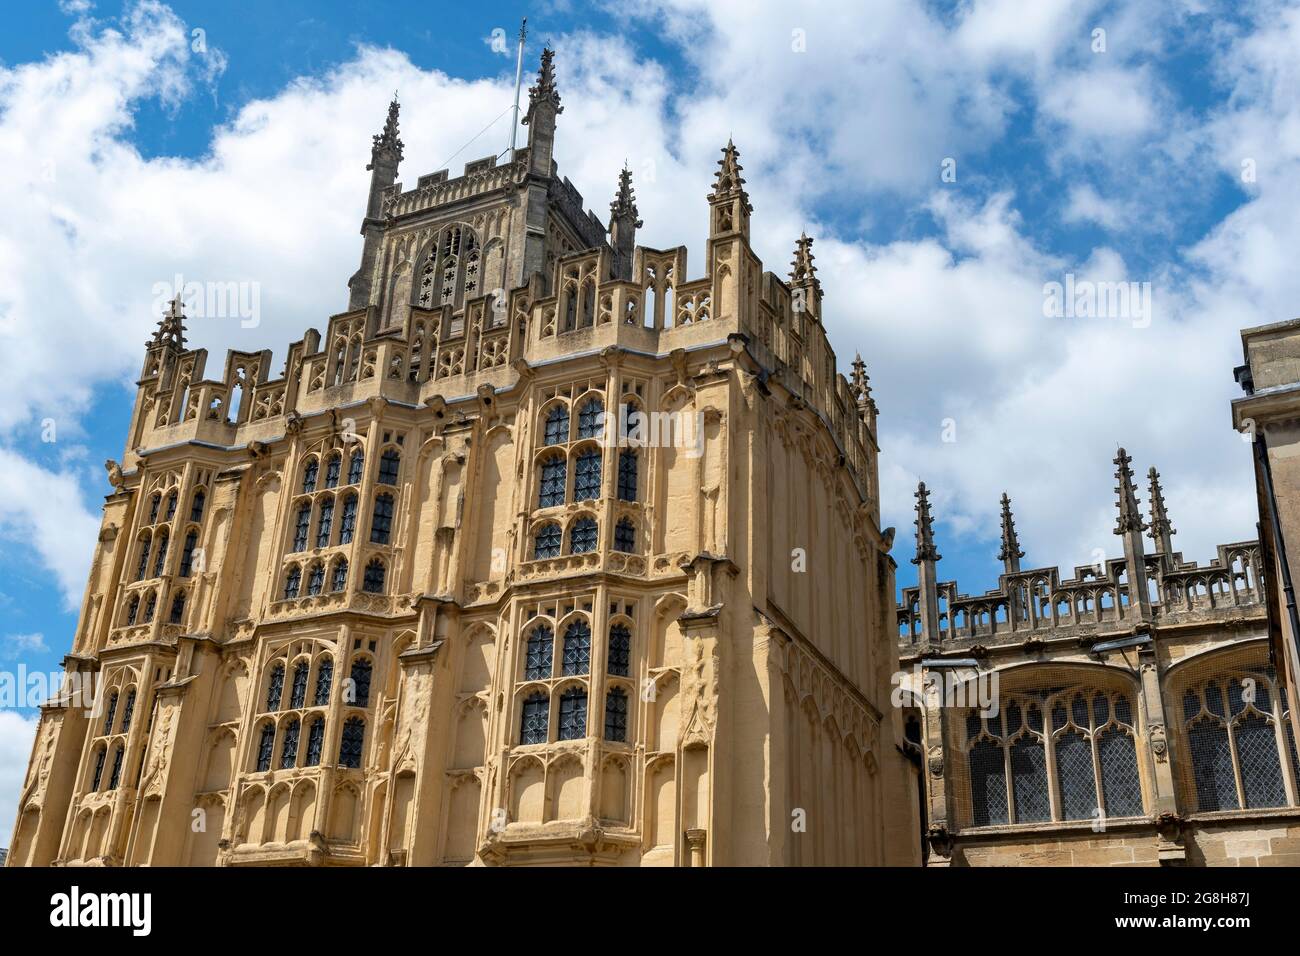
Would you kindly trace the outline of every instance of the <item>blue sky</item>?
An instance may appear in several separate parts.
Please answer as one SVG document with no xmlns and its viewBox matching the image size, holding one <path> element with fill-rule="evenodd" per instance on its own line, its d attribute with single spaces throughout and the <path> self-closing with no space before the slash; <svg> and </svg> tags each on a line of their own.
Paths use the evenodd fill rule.
<svg viewBox="0 0 1300 956">
<path fill-rule="evenodd" d="M 631 6 L 570 3 L 414 6 L 410 4 L 69 2 L 10 7 L 0 45 L 0 283 L 0 609 L 0 670 L 52 670 L 69 647 L 106 485 L 102 461 L 120 457 L 144 340 L 154 325 L 152 285 L 173 277 L 257 280 L 265 318 L 255 330 L 212 321 L 191 325 L 191 342 L 209 348 L 214 368 L 226 348 L 284 348 L 345 304 L 345 282 L 357 263 L 369 141 L 395 88 L 402 98 L 403 180 L 504 150 L 508 120 L 481 129 L 510 104 L 519 18 L 529 16 L 526 83 L 544 41 L 554 44 L 562 98 L 556 158 L 595 211 L 604 211 L 624 160 L 633 168 L 646 246 L 688 245 L 698 275 L 706 221 L 705 199 L 720 145 L 735 137 L 754 204 L 753 241 L 767 268 L 784 275 L 800 229 L 815 237 L 828 326 L 842 369 L 861 351 L 881 410 L 883 524 L 898 526 L 899 585 L 913 583 L 911 492 L 921 477 L 933 488 L 943 577 L 972 594 L 996 585 L 999 493 L 1011 493 L 1028 565 L 1091 563 L 1096 548 L 1114 554 L 1112 455 L 1125 443 L 1140 474 L 1158 465 L 1184 555 L 1207 561 L 1215 544 L 1254 537 L 1248 448 L 1228 427 L 1239 328 L 1294 317 L 1300 277 L 1292 262 L 1300 237 L 1300 12 L 1293 3 L 1160 0 L 823 4 L 680 0 Z M 1045 317 L 1044 283 L 1080 280 L 1149 283 L 1152 306 L 1146 317 Z M 32 710 L 0 712 L 0 830 L 28 750 Z"/>
</svg>

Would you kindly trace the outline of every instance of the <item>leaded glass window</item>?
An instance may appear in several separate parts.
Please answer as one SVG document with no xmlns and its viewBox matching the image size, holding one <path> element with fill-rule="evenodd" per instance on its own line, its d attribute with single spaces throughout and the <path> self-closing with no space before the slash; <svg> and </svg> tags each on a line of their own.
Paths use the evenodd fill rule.
<svg viewBox="0 0 1300 956">
<path fill-rule="evenodd" d="M 569 429 L 569 414 L 568 407 L 563 404 L 555 404 L 548 413 L 544 431 L 544 441 L 546 445 L 555 445 L 567 442 Z"/>
<path fill-rule="evenodd" d="M 368 706 L 370 699 L 373 666 L 367 658 L 358 658 L 352 662 L 350 674 L 353 698 L 349 703 L 355 706 L 364 708 Z"/>
<path fill-rule="evenodd" d="M 306 549 L 307 545 L 311 518 L 311 503 L 303 502 L 299 507 L 297 512 L 294 537 L 292 548 L 292 552 L 300 552 Z"/>
<path fill-rule="evenodd" d="M 1043 822 L 1051 819 L 1046 759 L 1043 743 L 1034 736 L 1026 734 L 1010 745 L 1011 776 L 1017 823 Z"/>
<path fill-rule="evenodd" d="M 140 596 L 137 594 L 132 596 L 128 604 L 128 611 L 126 621 L 126 626 L 131 626 L 135 624 L 137 619 L 140 601 Z"/>
<path fill-rule="evenodd" d="M 305 704 L 309 672 L 309 662 L 302 660 L 295 665 L 291 684 L 290 709 L 301 709 Z"/>
<path fill-rule="evenodd" d="M 285 600 L 297 598 L 300 590 L 302 573 L 301 568 L 297 566 L 291 567 L 286 576 L 283 596 Z"/>
<path fill-rule="evenodd" d="M 625 517 L 616 522 L 613 547 L 615 551 L 627 553 L 634 553 L 636 549 L 635 542 L 636 533 L 634 524 L 631 519 Z"/>
<path fill-rule="evenodd" d="M 364 745 L 365 723 L 360 717 L 350 717 L 344 724 L 341 737 L 338 763 L 340 767 L 356 769 L 361 767 Z"/>
<path fill-rule="evenodd" d="M 115 749 L 112 768 L 109 783 L 107 789 L 111 791 L 117 789 L 120 782 L 122 767 L 124 759 L 124 747 L 120 745 Z"/>
<path fill-rule="evenodd" d="M 1192 724 L 1187 733 L 1192 758 L 1194 782 L 1199 810 L 1203 812 L 1239 809 L 1231 752 L 1226 727 L 1207 716 Z"/>
<path fill-rule="evenodd" d="M 339 592 L 344 590 L 346 586 L 348 567 L 348 563 L 346 559 L 339 558 L 334 564 L 331 582 L 331 590 L 334 592 Z"/>
<path fill-rule="evenodd" d="M 323 753 L 325 723 L 324 719 L 318 718 L 310 725 L 307 750 L 303 766 L 316 766 L 320 763 Z"/>
<path fill-rule="evenodd" d="M 193 556 L 197 543 L 197 532 L 192 530 L 187 535 L 184 541 L 182 555 L 178 572 L 181 578 L 189 577 L 192 572 Z"/>
<path fill-rule="evenodd" d="M 147 536 L 143 539 L 135 579 L 137 581 L 143 580 L 148 567 L 151 547 L 151 539 Z"/>
<path fill-rule="evenodd" d="M 585 689 L 574 687 L 563 692 L 560 696 L 558 722 L 558 740 L 580 739 L 586 737 L 587 705 L 587 694 Z"/>
<path fill-rule="evenodd" d="M 157 551 L 153 571 L 153 577 L 159 577 L 163 575 L 167 556 L 169 540 L 169 536 L 165 532 L 159 535 Z"/>
<path fill-rule="evenodd" d="M 266 703 L 266 711 L 275 711 L 279 709 L 282 697 L 285 677 L 285 666 L 281 663 L 277 663 L 273 668 L 269 676 Z"/>
<path fill-rule="evenodd" d="M 268 722 L 263 726 L 260 737 L 256 767 L 257 772 L 265 772 L 270 770 L 273 755 L 275 732 L 274 725 Z"/>
<path fill-rule="evenodd" d="M 380 559 L 374 557 L 366 566 L 363 573 L 363 583 L 362 590 L 367 593 L 382 593 L 384 589 L 385 577 L 385 566 Z"/>
<path fill-rule="evenodd" d="M 325 484 L 326 488 L 336 488 L 340 480 L 342 457 L 340 453 L 336 452 L 330 456 L 327 465 Z"/>
<path fill-rule="evenodd" d="M 147 596 L 145 605 L 144 622 L 148 623 L 152 622 L 155 614 L 157 602 L 157 591 L 151 591 Z"/>
<path fill-rule="evenodd" d="M 323 564 L 318 562 L 313 565 L 309 571 L 307 591 L 308 595 L 314 596 L 320 594 L 324 588 L 325 572 L 325 568 Z"/>
<path fill-rule="evenodd" d="M 975 826 L 999 825 L 1009 823 L 1005 761 L 1003 749 L 996 741 L 985 737 L 969 749 L 969 768 L 972 802 L 972 821 Z"/>
<path fill-rule="evenodd" d="M 559 524 L 550 523 L 541 527 L 536 534 L 534 545 L 534 559 L 552 558 L 560 556 L 562 544 L 562 530 Z"/>
<path fill-rule="evenodd" d="M 333 666 L 332 658 L 325 656 L 320 659 L 318 666 L 315 688 L 313 698 L 313 706 L 327 706 L 329 702 L 329 696 L 332 684 Z"/>
<path fill-rule="evenodd" d="M 566 488 L 566 459 L 561 455 L 555 454 L 542 461 L 538 508 L 545 508 L 563 504 L 565 500 Z"/>
<path fill-rule="evenodd" d="M 170 521 L 174 518 L 177 509 L 178 499 L 178 494 L 174 491 L 168 495 L 167 502 L 166 516 L 165 520 Z"/>
<path fill-rule="evenodd" d="M 619 452 L 618 467 L 618 481 L 617 494 L 619 499 L 624 501 L 633 502 L 637 500 L 638 463 L 637 454 L 630 450 L 623 450 Z"/>
<path fill-rule="evenodd" d="M 121 732 L 124 734 L 129 732 L 131 725 L 136 702 L 136 693 L 135 689 L 131 689 L 127 695 L 123 712 Z"/>
<path fill-rule="evenodd" d="M 549 700 L 546 694 L 541 692 L 534 694 L 524 701 L 522 712 L 520 740 L 521 745 L 544 744 L 548 739 Z"/>
<path fill-rule="evenodd" d="M 594 500 L 600 496 L 601 486 L 601 451 L 597 448 L 586 448 L 577 455 L 575 463 L 575 490 L 574 497 L 575 501 Z"/>
<path fill-rule="evenodd" d="M 630 670 L 631 646 L 631 630 L 623 624 L 615 624 L 610 627 L 609 634 L 607 670 L 609 674 L 619 676 L 629 676 Z"/>
<path fill-rule="evenodd" d="M 364 470 L 364 452 L 358 449 L 352 456 L 349 463 L 348 484 L 357 484 L 362 481 Z"/>
<path fill-rule="evenodd" d="M 194 523 L 198 523 L 202 521 L 205 503 L 205 492 L 200 488 L 195 491 L 193 495 L 190 516 L 190 521 Z"/>
<path fill-rule="evenodd" d="M 400 466 L 400 453 L 391 448 L 384 451 L 381 457 L 378 476 L 378 483 L 388 485 L 396 485 Z"/>
<path fill-rule="evenodd" d="M 1055 754 L 1057 774 L 1060 788 L 1062 818 L 1068 820 L 1086 819 L 1097 816 L 1098 807 L 1091 744 L 1083 732 L 1067 731 L 1055 740 Z"/>
<path fill-rule="evenodd" d="M 566 628 L 563 645 L 562 675 L 580 675 L 589 673 L 591 654 L 591 633 L 589 625 L 585 621 L 575 620 Z"/>
<path fill-rule="evenodd" d="M 578 439 L 598 437 L 602 431 L 604 406 L 600 399 L 591 398 L 582 405 L 579 411 Z"/>
<path fill-rule="evenodd" d="M 597 544 L 598 530 L 597 522 L 592 517 L 583 517 L 574 522 L 570 532 L 570 554 L 577 554 L 585 553 L 595 550 Z"/>
<path fill-rule="evenodd" d="M 1118 726 L 1112 726 L 1098 735 L 1097 744 L 1101 775 L 1105 814 L 1110 817 L 1139 816 L 1143 811 L 1143 804 L 1134 738 Z"/>
<path fill-rule="evenodd" d="M 319 460 L 313 457 L 308 459 L 304 469 L 302 489 L 302 493 L 311 493 L 315 491 L 318 477 L 319 465 Z"/>
<path fill-rule="evenodd" d="M 1250 809 L 1285 806 L 1286 802 L 1286 790 L 1283 779 L 1274 726 L 1257 714 L 1248 714 L 1239 721 L 1235 729 L 1238 759 L 1241 766 L 1241 778 L 1245 796 L 1245 806 Z"/>
<path fill-rule="evenodd" d="M 103 747 L 98 750 L 91 789 L 92 792 L 98 792 L 101 782 L 107 755 L 107 748 Z"/>
<path fill-rule="evenodd" d="M 281 769 L 291 769 L 296 765 L 300 731 L 301 727 L 299 720 L 293 719 L 286 725 L 282 745 L 280 765 Z"/>
<path fill-rule="evenodd" d="M 161 494 L 154 494 L 151 499 L 149 522 L 150 525 L 157 523 L 161 504 Z"/>
<path fill-rule="evenodd" d="M 525 678 L 529 680 L 545 679 L 550 677 L 552 668 L 553 642 L 553 632 L 549 626 L 542 624 L 534 628 L 528 638 L 526 649 Z"/>
<path fill-rule="evenodd" d="M 606 740 L 616 742 L 626 742 L 627 738 L 628 716 L 628 701 L 627 694 L 621 689 L 615 688 L 608 693 L 606 699 L 604 736 Z"/>
<path fill-rule="evenodd" d="M 394 510 L 394 499 L 389 493 L 382 493 L 376 496 L 372 518 L 370 539 L 372 543 L 381 544 L 389 544 Z"/>
<path fill-rule="evenodd" d="M 185 605 L 185 591 L 177 591 L 174 595 L 169 614 L 169 624 L 180 624 L 183 620 Z"/>
<path fill-rule="evenodd" d="M 102 730 L 100 735 L 108 735 L 112 733 L 113 729 L 114 721 L 119 700 L 119 695 L 117 691 L 113 691 L 109 698 Z"/>
<path fill-rule="evenodd" d="M 358 500 L 355 495 L 348 495 L 344 501 L 340 527 L 339 541 L 340 545 L 348 544 L 352 542 L 355 532 Z"/>
<path fill-rule="evenodd" d="M 333 516 L 335 504 L 333 497 L 327 497 L 322 500 L 319 509 L 319 514 L 317 527 L 316 548 L 326 548 L 330 545 Z"/>
</svg>

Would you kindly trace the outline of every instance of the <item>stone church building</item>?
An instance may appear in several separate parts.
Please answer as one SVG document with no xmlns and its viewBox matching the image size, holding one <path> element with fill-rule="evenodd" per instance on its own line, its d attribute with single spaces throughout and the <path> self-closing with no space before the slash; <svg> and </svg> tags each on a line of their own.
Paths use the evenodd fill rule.
<svg viewBox="0 0 1300 956">
<path fill-rule="evenodd" d="M 528 143 L 500 165 L 491 157 L 401 184 L 397 103 L 372 147 L 362 255 L 345 310 L 289 346 L 283 370 L 273 375 L 270 351 L 229 353 L 216 369 L 186 343 L 183 302 L 174 302 L 147 347 L 122 462 L 107 464 L 112 485 L 66 672 L 96 681 L 94 708 L 63 695 L 43 706 L 7 865 L 906 865 L 921 862 L 918 782 L 890 685 L 898 664 L 892 534 L 881 533 L 875 408 L 860 360 L 845 379 L 826 338 L 810 238 L 798 239 L 788 280 L 765 271 L 750 247 L 750 210 L 736 147 L 726 144 L 708 201 L 709 233 L 702 269 L 692 278 L 685 248 L 644 249 L 630 173 L 623 174 L 603 224 L 552 160 L 561 101 L 549 50 L 527 100 Z"/>
</svg>

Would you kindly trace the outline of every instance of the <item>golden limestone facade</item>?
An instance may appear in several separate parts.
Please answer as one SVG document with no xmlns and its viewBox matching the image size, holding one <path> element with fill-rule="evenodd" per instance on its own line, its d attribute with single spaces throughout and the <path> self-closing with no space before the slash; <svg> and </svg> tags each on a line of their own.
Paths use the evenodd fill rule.
<svg viewBox="0 0 1300 956">
<path fill-rule="evenodd" d="M 846 381 L 827 342 L 809 239 L 800 239 L 789 282 L 763 271 L 749 244 L 750 211 L 735 147 L 727 144 L 708 203 L 710 228 L 702 277 L 688 278 L 686 250 L 636 247 L 637 210 L 626 170 L 605 227 L 555 169 L 551 150 L 560 102 L 549 51 L 528 100 L 529 143 L 502 166 L 489 159 L 422 177 L 412 190 L 395 181 L 401 154 L 396 103 L 373 147 L 362 266 L 350 283 L 350 308 L 290 346 L 282 376 L 270 378 L 271 352 L 230 352 L 217 378 L 206 378 L 206 352 L 187 349 L 178 301 L 149 344 L 122 464 L 108 463 L 112 483 L 67 672 L 98 678 L 98 707 L 89 710 L 65 694 L 43 707 L 8 865 L 906 864 L 919 862 L 917 786 L 889 689 L 895 669 L 894 566 L 879 526 L 877 418 L 860 361 Z"/>
<path fill-rule="evenodd" d="M 1284 664 L 1270 635 L 1266 562 L 1258 540 L 1221 545 L 1215 558 L 1203 566 L 1174 550 L 1172 526 L 1156 468 L 1148 470 L 1149 520 L 1139 510 L 1129 455 L 1121 448 L 1116 458 L 1119 546 L 1067 579 L 1055 568 L 1025 568 L 1008 497 L 1002 496 L 1002 571 L 997 588 L 982 594 L 962 595 L 954 582 L 940 582 L 927 488 L 917 490 L 917 586 L 904 589 L 898 617 L 907 746 L 923 763 L 928 866 L 1237 865 L 1300 865 L 1300 763 Z M 1144 531 L 1156 547 L 1145 551 Z"/>
</svg>

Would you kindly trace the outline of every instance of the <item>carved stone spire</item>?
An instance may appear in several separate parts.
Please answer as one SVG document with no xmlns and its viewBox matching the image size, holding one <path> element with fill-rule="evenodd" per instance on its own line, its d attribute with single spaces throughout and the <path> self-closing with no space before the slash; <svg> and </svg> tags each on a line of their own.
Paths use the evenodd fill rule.
<svg viewBox="0 0 1300 956">
<path fill-rule="evenodd" d="M 399 114 L 400 106 L 395 94 L 389 106 L 386 121 L 382 132 L 374 136 L 372 142 L 372 161 L 367 170 L 373 169 L 376 163 L 376 155 L 382 151 L 389 153 L 393 158 L 394 162 L 400 162 L 403 156 L 403 144 L 399 136 Z"/>
<path fill-rule="evenodd" d="M 811 286 L 820 291 L 820 282 L 816 275 L 815 258 L 811 250 L 814 240 L 807 236 L 805 231 L 796 242 L 795 256 L 791 263 L 792 269 L 790 276 L 791 284 L 795 286 Z"/>
<path fill-rule="evenodd" d="M 541 177 L 550 177 L 554 174 L 553 165 L 554 141 L 557 117 L 564 111 L 556 85 L 554 65 L 554 52 L 547 47 L 541 53 L 541 63 L 536 82 L 529 90 L 529 105 L 522 122 L 529 128 L 528 139 L 528 172 Z"/>
<path fill-rule="evenodd" d="M 1001 498 L 1001 522 L 1002 544 L 998 558 L 1004 562 L 1005 571 L 1009 574 L 1019 572 L 1020 568 L 1019 559 L 1024 557 L 1024 553 L 1020 548 L 1010 504 L 1009 496 L 1004 492 Z"/>
<path fill-rule="evenodd" d="M 928 490 L 924 482 L 920 482 L 915 496 L 917 500 L 916 510 L 917 519 L 914 523 L 916 527 L 916 555 L 911 563 L 918 564 L 924 561 L 936 562 L 942 558 L 937 552 L 933 536 L 933 520 L 931 515 Z"/>
<path fill-rule="evenodd" d="M 1146 530 L 1146 526 L 1142 519 L 1137 500 L 1133 483 L 1133 473 L 1131 467 L 1131 457 L 1127 455 L 1124 448 L 1120 447 L 1117 451 L 1117 456 L 1112 462 L 1118 467 L 1114 475 L 1120 484 L 1114 489 L 1117 494 L 1117 505 L 1119 512 L 1115 534 L 1122 535 L 1135 530 L 1139 532 Z"/>
<path fill-rule="evenodd" d="M 544 48 L 541 55 L 541 64 L 536 82 L 529 90 L 529 108 L 523 122 L 529 124 L 537 108 L 541 105 L 549 105 L 556 114 L 563 112 L 563 107 L 556 87 L 554 65 L 554 51 L 548 48 Z"/>
<path fill-rule="evenodd" d="M 871 389 L 864 362 L 859 352 L 852 363 L 852 369 L 850 383 L 850 393 L 856 401 L 859 417 L 874 434 L 877 407 L 871 395 Z"/>
<path fill-rule="evenodd" d="M 730 139 L 722 151 L 723 155 L 719 161 L 713 189 L 707 198 L 712 208 L 710 233 L 712 237 L 738 232 L 747 240 L 749 233 L 749 214 L 753 212 L 744 185 L 745 181 L 740 174 L 743 168 L 738 161 L 738 150 Z"/>
<path fill-rule="evenodd" d="M 608 230 L 614 254 L 612 264 L 613 279 L 631 281 L 636 229 L 644 224 L 639 218 L 631 178 L 631 170 L 625 165 L 619 176 L 619 185 L 617 194 L 610 206 L 611 214 Z"/>
<path fill-rule="evenodd" d="M 403 155 L 403 144 L 399 136 L 399 103 L 394 93 L 382 132 L 373 136 L 371 159 L 366 168 L 371 174 L 365 217 L 362 224 L 363 248 L 360 266 L 349 280 L 349 310 L 364 309 L 372 303 L 372 278 L 379 247 L 384 230 L 384 193 L 396 183 L 398 167 Z"/>
<path fill-rule="evenodd" d="M 1171 525 L 1159 480 L 1160 475 L 1153 465 L 1148 471 L 1149 485 L 1149 499 L 1151 519 L 1149 526 L 1149 535 L 1155 543 L 1159 551 L 1167 556 L 1172 557 L 1172 535 L 1177 532 Z"/>
<path fill-rule="evenodd" d="M 167 310 L 158 323 L 158 327 L 147 345 L 151 348 L 160 348 L 170 346 L 182 351 L 185 346 L 184 304 L 179 291 L 168 306 Z"/>
<path fill-rule="evenodd" d="M 1127 569 L 1127 587 L 1130 606 L 1136 609 L 1140 618 L 1145 622 L 1151 619 L 1152 611 L 1147 582 L 1144 545 L 1142 532 L 1146 529 L 1139 508 L 1133 483 L 1133 474 L 1130 467 L 1131 459 L 1121 446 L 1114 461 L 1117 468 L 1115 476 L 1119 483 L 1115 488 L 1119 513 L 1114 534 L 1122 537 Z"/>
</svg>

